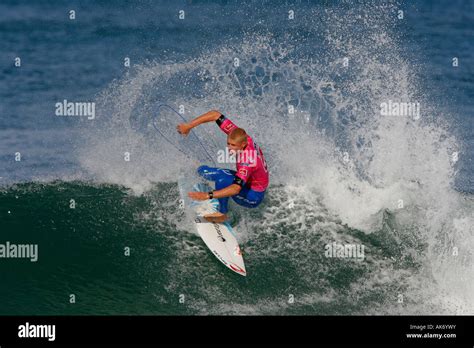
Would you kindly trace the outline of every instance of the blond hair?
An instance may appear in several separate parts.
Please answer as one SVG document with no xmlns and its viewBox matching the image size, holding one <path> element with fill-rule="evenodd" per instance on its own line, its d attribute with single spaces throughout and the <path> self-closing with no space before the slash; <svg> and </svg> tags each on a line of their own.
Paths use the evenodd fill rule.
<svg viewBox="0 0 474 348">
<path fill-rule="evenodd" d="M 246 142 L 247 138 L 247 134 L 244 129 L 240 128 L 236 128 L 230 132 L 229 137 L 232 140 L 236 141 L 237 143 L 241 143 Z"/>
</svg>

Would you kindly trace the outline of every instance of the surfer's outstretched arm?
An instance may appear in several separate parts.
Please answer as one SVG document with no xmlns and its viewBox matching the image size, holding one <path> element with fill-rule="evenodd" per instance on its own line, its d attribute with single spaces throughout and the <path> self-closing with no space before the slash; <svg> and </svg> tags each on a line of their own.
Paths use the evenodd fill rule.
<svg viewBox="0 0 474 348">
<path fill-rule="evenodd" d="M 216 121 L 222 115 L 219 111 L 215 110 L 212 110 L 202 115 L 197 117 L 188 123 L 182 123 L 177 126 L 177 130 L 180 134 L 187 135 L 191 129 L 198 126 L 199 125 L 204 123 Z"/>
</svg>

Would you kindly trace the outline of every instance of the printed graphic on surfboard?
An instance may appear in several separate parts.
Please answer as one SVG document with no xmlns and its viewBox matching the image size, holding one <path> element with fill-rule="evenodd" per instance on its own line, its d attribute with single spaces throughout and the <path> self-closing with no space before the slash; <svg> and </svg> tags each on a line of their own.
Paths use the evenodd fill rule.
<svg viewBox="0 0 474 348">
<path fill-rule="evenodd" d="M 182 200 L 187 211 L 194 215 L 194 222 L 198 233 L 206 245 L 216 257 L 220 261 L 227 267 L 233 271 L 241 275 L 246 276 L 246 271 L 241 250 L 234 231 L 228 222 L 220 223 L 215 223 L 209 222 L 202 216 L 218 211 L 219 201 L 216 199 L 201 201 L 195 201 L 191 200 L 186 196 L 190 185 L 188 179 L 182 176 L 178 179 L 179 192 Z M 198 183 L 193 185 L 191 191 L 209 192 L 211 188 L 207 183 Z"/>
</svg>

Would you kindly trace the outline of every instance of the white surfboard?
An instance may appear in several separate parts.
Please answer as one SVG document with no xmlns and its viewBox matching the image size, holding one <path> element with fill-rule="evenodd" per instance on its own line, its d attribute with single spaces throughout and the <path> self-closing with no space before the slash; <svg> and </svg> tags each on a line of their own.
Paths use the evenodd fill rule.
<svg viewBox="0 0 474 348">
<path fill-rule="evenodd" d="M 217 199 L 202 201 L 195 201 L 190 199 L 186 194 L 190 191 L 196 191 L 207 192 L 211 190 L 210 186 L 205 183 L 200 183 L 196 184 L 190 189 L 190 185 L 184 177 L 179 177 L 178 184 L 181 198 L 185 206 L 189 207 L 194 215 L 194 222 L 198 233 L 206 245 L 217 258 L 220 261 L 227 267 L 236 273 L 246 276 L 246 271 L 242 255 L 235 233 L 229 223 L 215 223 L 209 222 L 202 216 L 218 211 L 219 203 Z"/>
</svg>

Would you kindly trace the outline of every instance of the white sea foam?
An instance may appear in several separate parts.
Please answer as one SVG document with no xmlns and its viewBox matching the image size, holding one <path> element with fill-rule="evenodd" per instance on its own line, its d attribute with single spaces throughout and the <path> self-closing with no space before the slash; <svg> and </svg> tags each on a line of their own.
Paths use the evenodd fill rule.
<svg viewBox="0 0 474 348">
<path fill-rule="evenodd" d="M 317 241 L 352 239 L 340 226 L 361 230 L 367 234 L 384 230 L 383 212 L 390 212 L 400 228 L 414 231 L 413 238 L 423 240 L 424 251 L 409 250 L 421 268 L 410 270 L 412 277 L 406 277 L 406 271 L 386 272 L 392 263 L 368 252 L 373 277 L 363 285 L 354 284 L 353 292 L 368 290 L 380 283 L 404 283 L 403 291 L 407 298 L 418 298 L 423 302 L 409 308 L 390 302 L 383 308 L 387 313 L 436 311 L 474 314 L 474 286 L 472 250 L 474 250 L 472 199 L 465 198 L 451 187 L 456 168 L 451 156 L 459 147 L 454 136 L 449 133 L 445 116 L 440 114 L 427 91 L 420 90 L 416 78 L 418 71 L 400 52 L 397 36 L 383 24 L 387 19 L 365 14 L 364 36 L 351 29 L 354 24 L 335 10 L 326 10 L 325 37 L 331 49 L 317 52 L 317 59 L 294 55 L 296 44 L 267 35 L 248 34 L 243 41 L 180 63 L 152 63 L 139 66 L 135 71 L 104 90 L 97 102 L 97 116 L 84 130 L 85 146 L 79 150 L 81 165 L 98 180 L 127 186 L 140 194 L 152 188 L 155 182 L 174 181 L 181 170 L 190 170 L 195 164 L 162 138 L 152 127 L 152 116 L 160 102 L 164 102 L 176 108 L 184 104 L 184 117 L 190 119 L 211 109 L 218 109 L 253 136 L 266 155 L 273 186 L 281 185 L 282 189 L 268 191 L 275 203 L 266 207 L 261 221 L 251 223 L 245 238 L 253 255 L 247 260 L 257 262 L 259 257 L 273 258 L 283 255 L 292 260 L 302 279 L 312 279 L 307 273 L 316 271 L 310 254 L 319 252 Z M 420 119 L 380 116 L 380 103 L 387 100 L 420 101 Z M 210 153 L 215 154 L 225 146 L 225 136 L 212 124 L 194 130 Z M 281 238 L 280 242 L 250 243 L 259 236 Z M 235 312 L 248 313 L 250 304 L 236 304 Z M 202 157 L 201 144 L 195 143 L 190 152 Z M 184 272 L 189 268 L 188 259 L 180 259 L 183 265 L 174 264 Z M 343 70 L 341 57 L 349 57 L 349 69 Z M 195 265 L 193 272 L 203 275 L 207 271 Z M 124 152 L 130 152 L 131 161 L 124 161 Z M 174 125 L 170 124 L 164 133 L 174 132 Z M 458 248 L 458 256 L 453 256 L 453 246 Z M 319 298 L 306 293 L 305 299 Z M 396 297 L 396 293 L 387 293 L 386 297 Z M 378 30 L 373 29 L 373 23 L 379 24 Z M 429 291 L 430 301 L 423 298 Z M 233 64 L 237 55 L 239 67 Z"/>
</svg>

